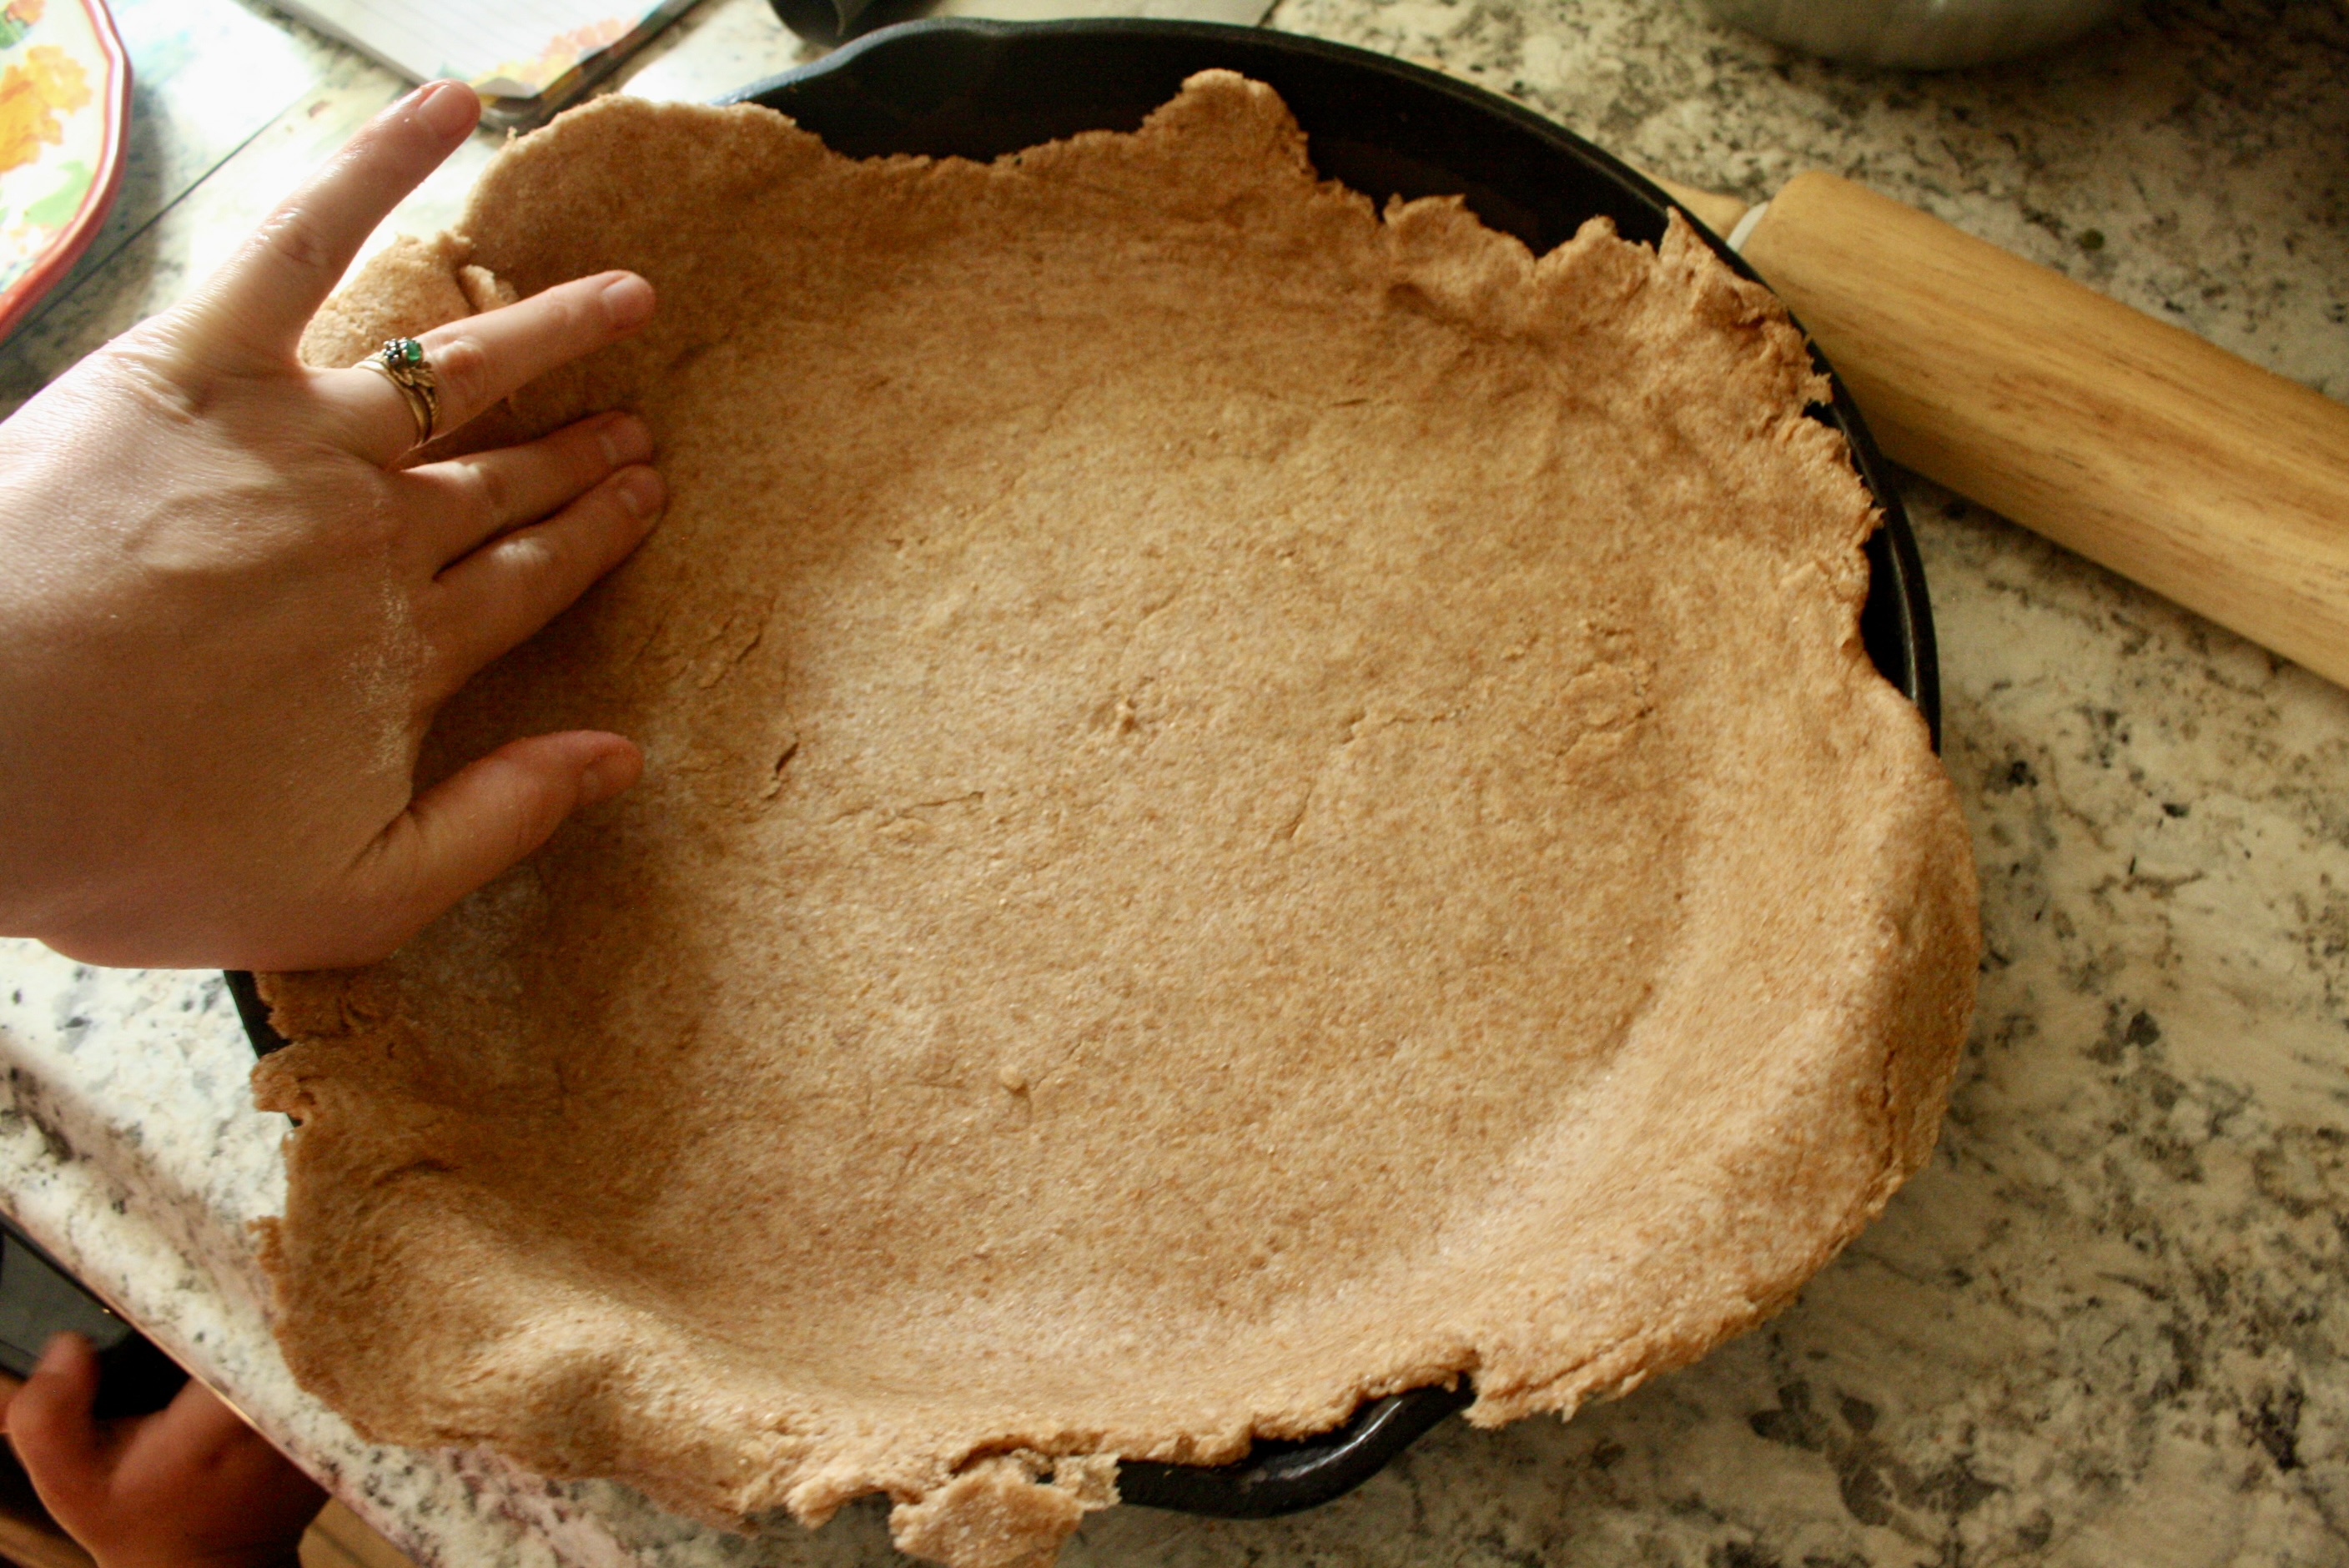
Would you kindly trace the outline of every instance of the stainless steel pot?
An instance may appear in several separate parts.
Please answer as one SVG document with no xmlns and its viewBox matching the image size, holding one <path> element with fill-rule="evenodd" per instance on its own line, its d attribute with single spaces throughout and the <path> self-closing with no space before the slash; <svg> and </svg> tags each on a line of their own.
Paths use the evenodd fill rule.
<svg viewBox="0 0 2349 1568">
<path fill-rule="evenodd" d="M 1860 64 L 1938 69 L 1976 65 L 2030 53 L 2064 42 L 2116 15 L 2127 0 L 1700 0 L 1705 11 L 1718 20 L 1811 53 Z"/>
</svg>

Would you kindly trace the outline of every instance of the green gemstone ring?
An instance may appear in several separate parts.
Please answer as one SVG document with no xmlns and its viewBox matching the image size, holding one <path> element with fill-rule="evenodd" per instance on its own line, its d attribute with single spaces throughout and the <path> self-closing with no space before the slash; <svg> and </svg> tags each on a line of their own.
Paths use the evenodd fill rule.
<svg viewBox="0 0 2349 1568">
<path fill-rule="evenodd" d="M 421 342 L 410 336 L 388 340 L 378 352 L 362 360 L 362 366 L 383 376 L 400 391 L 415 424 L 415 444 L 421 446 L 434 435 L 438 416 L 438 384 Z"/>
</svg>

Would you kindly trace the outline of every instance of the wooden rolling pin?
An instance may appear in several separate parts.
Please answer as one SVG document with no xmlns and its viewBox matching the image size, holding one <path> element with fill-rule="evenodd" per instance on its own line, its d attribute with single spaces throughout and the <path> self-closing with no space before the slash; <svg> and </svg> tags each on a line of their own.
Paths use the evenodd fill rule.
<svg viewBox="0 0 2349 1568">
<path fill-rule="evenodd" d="M 1790 306 L 1847 385 L 1884 450 L 1897 461 L 2334 681 L 2349 686 L 2349 407 L 1919 211 L 1830 174 L 1805 173 L 1760 207 L 1659 181 L 1669 192 L 1732 242 Z"/>
</svg>

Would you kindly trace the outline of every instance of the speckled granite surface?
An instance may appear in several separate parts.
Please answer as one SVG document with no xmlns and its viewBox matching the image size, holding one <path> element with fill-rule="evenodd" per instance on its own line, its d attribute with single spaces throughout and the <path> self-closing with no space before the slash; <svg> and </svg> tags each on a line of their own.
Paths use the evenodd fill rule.
<svg viewBox="0 0 2349 1568">
<path fill-rule="evenodd" d="M 1223 1524 L 1122 1509 L 1092 1519 L 1065 1558 L 1072 1565 L 1774 1564 L 2349 1564 L 2349 696 L 1920 482 L 1909 485 L 1941 630 L 1950 760 L 1977 836 L 1989 949 L 1977 1026 L 1939 1153 L 1878 1224 L 1768 1327 L 1615 1405 L 1487 1434 L 1450 1423 L 1356 1496 L 1282 1522 Z M 1943 78 L 1843 72 L 1708 26 L 1674 2 L 1282 0 L 1273 23 L 1441 63 L 1536 106 L 1661 173 L 1756 197 L 1808 166 L 1845 171 L 2339 397 L 2349 396 L 2349 20 L 2335 5 L 2162 4 L 2051 61 Z M 883 1563 L 879 1510 L 857 1507 L 821 1532 L 741 1542 L 666 1518 L 612 1486 L 548 1488 L 475 1457 L 372 1450 L 290 1387 L 264 1331 L 242 1225 L 277 1205 L 276 1126 L 244 1108 L 245 1047 L 216 979 L 87 972 L 21 944 L 0 947 L 0 1164 L 11 1209 L 427 1563 Z M 309 93 L 0 353 L 0 386 L 21 397 L 76 354 L 164 301 L 303 165 L 395 89 L 388 78 L 328 51 Z M 756 0 L 722 0 L 681 27 L 637 77 L 639 89 L 705 97 L 800 57 Z M 409 227 L 442 222 L 470 174 L 455 170 L 410 204 Z"/>
</svg>

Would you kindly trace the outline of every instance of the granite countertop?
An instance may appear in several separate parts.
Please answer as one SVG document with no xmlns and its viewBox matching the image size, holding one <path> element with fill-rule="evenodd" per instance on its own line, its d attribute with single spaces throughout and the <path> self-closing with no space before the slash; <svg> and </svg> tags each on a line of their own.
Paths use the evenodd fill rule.
<svg viewBox="0 0 2349 1568">
<path fill-rule="evenodd" d="M 1764 1328 L 1617 1403 L 1490 1433 L 1449 1422 L 1356 1495 L 1283 1522 L 1220 1523 L 1124 1508 L 1089 1520 L 1067 1563 L 1855 1565 L 2349 1563 L 2349 695 L 1930 486 L 1906 480 L 1940 628 L 1948 758 L 1976 839 L 1987 945 L 1977 1020 L 1936 1157 L 1873 1227 Z M 2349 389 L 2349 18 L 2339 6 L 2164 2 L 2047 60 L 1940 77 L 1837 69 L 1711 26 L 1676 0 L 1279 0 L 1271 23 L 1436 63 L 1526 103 L 1661 174 L 1757 199 L 1807 167 L 1850 175 L 2341 398 Z M 612 1485 L 549 1486 L 481 1456 L 371 1448 L 293 1387 L 267 1336 L 245 1223 L 280 1207 L 279 1122 L 248 1109 L 249 1053 L 217 975 L 98 971 L 0 944 L 0 1164 L 12 1212 L 422 1563 L 885 1563 L 881 1509 L 855 1505 L 825 1530 L 742 1541 L 675 1520 Z M 387 75 L 264 11 L 119 2 L 146 84 L 123 207 L 65 295 L 0 350 L 0 395 L 12 406 L 83 351 L 178 295 L 305 168 L 398 88 Z M 807 57 L 758 0 L 710 0 L 636 72 L 632 91 L 703 98 Z M 440 226 L 491 146 L 483 137 L 394 221 L 414 231 Z M 236 40 L 233 103 L 216 101 L 171 28 Z"/>
</svg>

